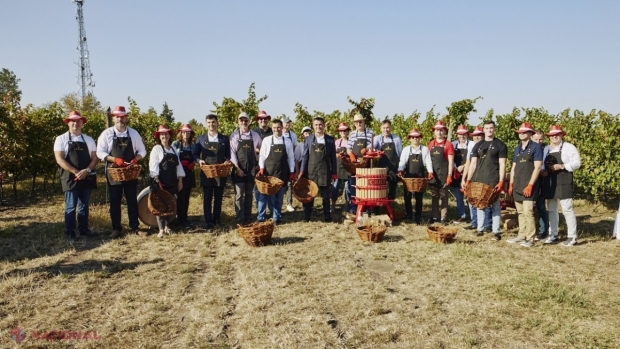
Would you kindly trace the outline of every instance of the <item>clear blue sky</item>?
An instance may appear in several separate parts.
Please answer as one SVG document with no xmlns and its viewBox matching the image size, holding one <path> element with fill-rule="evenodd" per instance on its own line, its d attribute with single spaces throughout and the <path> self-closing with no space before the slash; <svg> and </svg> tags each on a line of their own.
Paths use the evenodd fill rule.
<svg viewBox="0 0 620 349">
<path fill-rule="evenodd" d="M 96 85 L 94 92 L 103 105 L 127 104 L 127 96 L 134 98 L 143 110 L 152 105 L 159 111 L 166 100 L 178 121 L 200 120 L 225 96 L 240 100 L 246 97 L 249 84 L 256 81 L 257 94 L 270 96 L 260 107 L 273 115 L 293 114 L 294 103 L 300 102 L 310 110 L 331 111 L 349 109 L 346 98 L 375 97 L 375 115 L 380 118 L 396 113 L 427 112 L 434 104 L 441 113 L 453 101 L 480 96 L 477 118 L 491 108 L 497 113 L 508 113 L 515 107 L 544 107 L 554 114 L 568 107 L 584 110 L 601 109 L 615 114 L 620 112 L 620 27 L 617 16 L 620 12 L 620 1 L 367 1 L 363 0 L 349 1 L 237 1 L 85 0 L 84 10 L 92 71 Z M 75 18 L 76 5 L 69 0 L 3 0 L 2 7 L 0 66 L 12 70 L 20 78 L 24 104 L 42 105 L 59 99 L 64 94 L 77 91 L 78 27 Z"/>
</svg>

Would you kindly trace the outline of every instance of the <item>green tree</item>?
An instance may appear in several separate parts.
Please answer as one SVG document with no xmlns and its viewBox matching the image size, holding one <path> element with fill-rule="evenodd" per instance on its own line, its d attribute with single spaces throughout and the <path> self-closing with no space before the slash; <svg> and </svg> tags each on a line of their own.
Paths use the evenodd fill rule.
<svg viewBox="0 0 620 349">
<path fill-rule="evenodd" d="M 166 125 L 172 126 L 175 122 L 175 120 L 173 116 L 173 110 L 169 108 L 167 102 L 164 102 L 160 116 L 163 120 L 165 120 Z"/>
<path fill-rule="evenodd" d="M 210 111 L 217 115 L 220 132 L 229 136 L 237 127 L 237 118 L 240 112 L 247 112 L 251 122 L 258 115 L 260 103 L 267 99 L 267 95 L 257 98 L 255 91 L 255 83 L 252 83 L 248 90 L 248 97 L 241 102 L 239 102 L 232 98 L 225 96 L 221 104 L 213 103 L 215 109 Z"/>
<path fill-rule="evenodd" d="M 450 140 L 452 139 L 452 132 L 456 130 L 459 125 L 467 125 L 468 120 L 470 112 L 478 112 L 475 108 L 475 102 L 483 98 L 479 96 L 474 99 L 465 99 L 460 101 L 452 102 L 450 106 L 446 108 L 449 114 L 443 119 L 444 123 L 445 121 L 449 131 L 448 132 L 447 139 Z"/>
<path fill-rule="evenodd" d="M 9 93 L 13 94 L 11 98 L 20 101 L 22 93 L 18 86 L 20 81 L 13 72 L 3 67 L 0 73 L 0 103 L 4 103 L 4 99 Z"/>
<path fill-rule="evenodd" d="M 365 124 L 367 128 L 372 129 L 377 133 L 379 123 L 375 120 L 373 110 L 375 103 L 375 98 L 369 98 L 367 99 L 362 97 L 359 102 L 356 101 L 347 96 L 347 100 L 353 107 L 348 114 L 348 119 L 352 124 L 354 115 L 358 113 L 362 115 L 365 120 Z"/>
</svg>

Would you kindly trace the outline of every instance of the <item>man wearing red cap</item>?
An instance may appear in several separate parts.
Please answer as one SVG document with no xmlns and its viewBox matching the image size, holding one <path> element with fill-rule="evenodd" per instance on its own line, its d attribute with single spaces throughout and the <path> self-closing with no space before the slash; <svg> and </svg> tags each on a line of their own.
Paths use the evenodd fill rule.
<svg viewBox="0 0 620 349">
<path fill-rule="evenodd" d="M 314 117 L 313 122 L 314 134 L 308 137 L 304 141 L 304 154 L 302 158 L 300 177 L 305 177 L 316 183 L 319 189 L 322 200 L 324 218 L 325 222 L 332 222 L 330 207 L 330 187 L 332 180 L 336 181 L 337 177 L 335 150 L 335 142 L 334 138 L 324 133 L 324 119 L 320 117 Z M 314 202 L 314 198 L 308 203 L 304 203 L 304 221 L 309 222 L 313 210 Z"/>
<path fill-rule="evenodd" d="M 519 227 L 518 236 L 506 241 L 510 243 L 519 243 L 525 247 L 533 247 L 536 233 L 536 227 L 534 217 L 534 206 L 539 192 L 538 183 L 538 177 L 542 163 L 542 150 L 539 144 L 531 140 L 534 131 L 530 123 L 524 121 L 519 129 L 515 131 L 519 135 L 520 143 L 515 149 L 513 153 L 512 166 L 510 177 L 510 183 L 508 193 L 513 196 L 518 214 L 518 221 Z"/>
<path fill-rule="evenodd" d="M 177 194 L 177 221 L 186 229 L 192 228 L 188 218 L 189 200 L 190 200 L 192 188 L 195 188 L 196 184 L 195 174 L 194 170 L 195 164 L 193 155 L 193 151 L 195 147 L 194 141 L 195 133 L 190 124 L 185 124 L 178 130 L 177 139 L 171 144 L 178 154 L 184 172 L 183 183 L 183 188 Z"/>
<path fill-rule="evenodd" d="M 465 210 L 464 195 L 462 190 L 461 192 L 461 186 L 463 174 L 465 170 L 465 164 L 467 159 L 467 155 L 473 148 L 474 143 L 468 140 L 468 128 L 464 125 L 459 125 L 457 128 L 457 140 L 453 141 L 452 143 L 454 150 L 454 160 L 453 179 L 451 185 L 457 204 L 458 219 L 454 221 L 460 223 L 466 221 L 467 217 Z"/>
<path fill-rule="evenodd" d="M 96 167 L 97 161 L 95 140 L 81 132 L 86 120 L 78 111 L 71 111 L 68 117 L 63 120 L 68 127 L 68 132 L 56 137 L 54 145 L 54 153 L 56 161 L 60 167 L 60 182 L 65 195 L 65 213 L 64 217 L 65 227 L 65 233 L 69 242 L 74 242 L 76 238 L 76 213 L 77 215 L 77 229 L 81 236 L 97 236 L 88 228 L 89 212 L 89 201 L 92 189 L 96 189 Z"/>
<path fill-rule="evenodd" d="M 539 176 L 538 178 L 539 186 L 539 190 L 538 197 L 536 201 L 536 207 L 539 219 L 539 223 L 538 234 L 535 240 L 543 240 L 547 238 L 549 227 L 549 222 L 548 213 L 546 205 L 546 200 L 543 191 L 543 186 L 542 184 L 543 176 Z M 531 139 L 535 142 L 538 143 L 543 151 L 546 146 L 544 142 L 545 134 L 541 129 L 537 129 Z"/>
<path fill-rule="evenodd" d="M 543 156 L 544 162 L 542 166 L 541 176 L 543 176 L 543 192 L 547 200 L 549 219 L 549 238 L 543 242 L 546 244 L 553 244 L 559 242 L 558 233 L 559 218 L 558 209 L 558 205 L 562 207 L 563 215 L 566 221 L 567 227 L 567 239 L 561 245 L 568 247 L 577 244 L 577 223 L 575 214 L 573 210 L 573 172 L 581 167 L 580 155 L 577 149 L 574 145 L 563 141 L 563 138 L 566 134 L 559 125 L 553 125 L 550 130 L 546 135 L 550 138 L 550 143 L 544 150 Z"/>
<path fill-rule="evenodd" d="M 407 137 L 412 144 L 403 148 L 400 156 L 398 168 L 398 176 L 406 178 L 422 178 L 429 177 L 433 170 L 431 160 L 430 153 L 427 147 L 420 144 L 422 136 L 415 127 L 409 133 Z M 421 215 L 423 204 L 423 198 L 424 192 L 416 192 L 412 194 L 415 196 L 415 215 L 414 217 L 411 201 L 412 193 L 404 189 L 404 201 L 406 218 L 411 221 L 415 219 L 416 224 L 421 224 Z"/>
<path fill-rule="evenodd" d="M 495 122 L 491 120 L 486 120 L 483 125 L 485 136 L 484 140 L 476 144 L 472 150 L 470 167 L 467 176 L 466 189 L 471 181 L 480 182 L 495 188 L 496 192 L 501 192 L 503 188 L 503 180 L 505 177 L 505 170 L 507 155 L 507 149 L 505 143 L 495 137 Z M 499 200 L 494 201 L 496 202 L 491 203 L 493 240 L 497 241 L 501 240 L 500 229 L 500 225 L 501 209 Z M 477 210 L 478 231 L 481 235 L 483 233 L 484 225 L 484 210 Z"/>
<path fill-rule="evenodd" d="M 109 166 L 117 166 L 122 167 L 128 164 L 137 164 L 146 154 L 146 150 L 141 136 L 136 130 L 127 126 L 127 121 L 128 115 L 124 106 L 116 106 L 114 110 L 111 114 L 114 125 L 102 132 L 97 141 L 97 155 L 101 160 L 106 162 L 106 173 Z M 138 180 L 125 181 L 121 182 L 113 180 L 108 172 L 107 176 L 110 206 L 110 214 L 112 222 L 113 231 L 109 238 L 115 238 L 120 236 L 122 232 L 121 219 L 121 200 L 124 193 L 127 204 L 127 208 L 130 228 L 132 232 L 140 236 L 147 236 L 146 232 L 139 229 L 137 194 L 137 188 Z"/>
<path fill-rule="evenodd" d="M 235 191 L 235 210 L 237 223 L 242 224 L 251 222 L 252 202 L 252 193 L 254 189 L 254 180 L 258 166 L 258 157 L 254 149 L 261 147 L 262 140 L 259 134 L 249 129 L 249 118 L 247 113 L 243 112 L 238 115 L 238 124 L 239 128 L 231 134 L 230 139 L 231 158 L 234 168 L 231 176 Z"/>
<path fill-rule="evenodd" d="M 208 165 L 230 163 L 231 156 L 230 143 L 228 137 L 218 132 L 218 119 L 216 115 L 212 114 L 208 114 L 205 119 L 207 133 L 198 137 L 194 150 L 194 160 L 201 165 Z M 203 189 L 203 207 L 204 217 L 207 229 L 211 230 L 217 225 L 222 225 L 221 218 L 221 210 L 223 198 L 227 177 L 217 178 L 207 178 L 201 170 L 200 175 L 201 185 Z"/>
<path fill-rule="evenodd" d="M 452 182 L 452 177 L 454 157 L 454 149 L 452 144 L 445 139 L 445 135 L 447 131 L 444 121 L 437 121 L 435 126 L 432 128 L 435 138 L 429 142 L 428 148 L 430 151 L 431 160 L 433 168 L 433 172 L 430 176 L 430 180 L 432 199 L 432 222 L 439 222 L 441 218 L 441 223 L 447 225 L 447 213 L 448 209 L 447 188 Z M 439 201 L 441 198 L 441 213 L 439 207 Z"/>
<path fill-rule="evenodd" d="M 258 127 L 253 130 L 254 132 L 258 133 L 261 138 L 262 139 L 273 134 L 273 130 L 268 126 L 270 119 L 271 121 L 271 116 L 262 109 L 254 119 L 258 123 Z M 257 154 L 259 153 L 259 149 L 257 146 Z"/>
<path fill-rule="evenodd" d="M 265 176 L 272 176 L 277 177 L 282 180 L 285 184 L 275 195 L 269 195 L 258 193 L 258 207 L 257 222 L 265 222 L 266 210 L 268 206 L 271 210 L 275 224 L 281 224 L 281 212 L 284 192 L 286 191 L 286 182 L 295 180 L 295 167 L 293 150 L 293 146 L 290 139 L 283 137 L 282 132 L 283 128 L 281 120 L 274 120 L 272 123 L 273 135 L 265 137 L 262 142 L 259 155 L 259 170 L 258 175 Z"/>
<path fill-rule="evenodd" d="M 342 157 L 346 156 L 346 151 L 348 143 L 348 138 L 350 127 L 344 122 L 339 124 L 337 130 L 340 136 L 340 137 L 335 143 L 337 175 L 337 179 L 333 183 L 331 198 L 332 202 L 331 206 L 333 211 L 335 208 L 336 203 L 338 199 L 344 192 L 345 196 L 345 203 L 343 211 L 347 213 L 350 202 L 350 196 L 348 184 L 349 173 L 346 170 L 342 164 Z"/>
</svg>

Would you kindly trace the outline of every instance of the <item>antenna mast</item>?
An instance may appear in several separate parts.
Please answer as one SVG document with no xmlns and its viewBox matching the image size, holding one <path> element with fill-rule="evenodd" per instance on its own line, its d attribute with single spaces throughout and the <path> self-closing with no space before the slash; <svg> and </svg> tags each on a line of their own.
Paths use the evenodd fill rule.
<svg viewBox="0 0 620 349">
<path fill-rule="evenodd" d="M 86 33 L 84 24 L 83 7 L 84 0 L 73 0 L 71 1 L 77 4 L 76 17 L 79 27 L 79 41 L 77 49 L 80 53 L 79 68 L 78 83 L 80 86 L 80 100 L 82 101 L 88 94 L 92 94 L 92 88 L 96 85 L 92 80 L 92 74 L 90 69 L 89 56 Z"/>
</svg>

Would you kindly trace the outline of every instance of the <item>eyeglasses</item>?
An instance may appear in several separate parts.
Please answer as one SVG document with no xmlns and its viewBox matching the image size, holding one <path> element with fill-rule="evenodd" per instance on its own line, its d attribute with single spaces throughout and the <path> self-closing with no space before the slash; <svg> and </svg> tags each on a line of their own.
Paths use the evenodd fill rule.
<svg viewBox="0 0 620 349">
<path fill-rule="evenodd" d="M 244 123 L 248 123 L 250 121 L 246 119 L 240 119 L 239 121 Z"/>
<path fill-rule="evenodd" d="M 191 131 L 182 131 L 182 134 L 190 134 L 193 132 Z"/>
<path fill-rule="evenodd" d="M 409 138 L 414 139 L 419 139 L 422 137 L 416 136 L 412 136 Z"/>
</svg>

